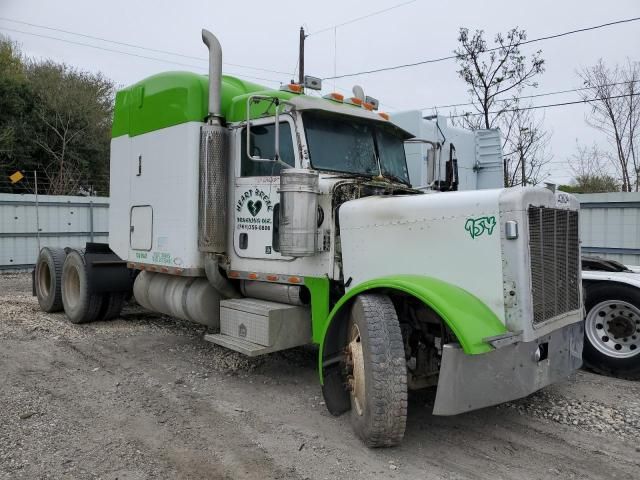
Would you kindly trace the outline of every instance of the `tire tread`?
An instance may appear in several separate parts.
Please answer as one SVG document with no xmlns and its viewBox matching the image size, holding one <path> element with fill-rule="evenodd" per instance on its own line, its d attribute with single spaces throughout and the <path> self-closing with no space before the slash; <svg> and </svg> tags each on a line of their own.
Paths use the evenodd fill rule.
<svg viewBox="0 0 640 480">
<path fill-rule="evenodd" d="M 398 444 L 403 440 L 406 424 L 408 395 L 407 388 L 406 367 L 404 345 L 396 311 L 389 297 L 382 294 L 372 293 L 360 295 L 357 300 L 363 312 L 366 325 L 369 353 L 365 355 L 365 368 L 369 367 L 371 371 L 372 386 L 366 389 L 368 398 L 366 403 L 368 407 L 372 407 L 365 426 L 361 416 L 352 413 L 352 420 L 355 416 L 354 428 L 368 447 L 390 447 Z"/>
</svg>

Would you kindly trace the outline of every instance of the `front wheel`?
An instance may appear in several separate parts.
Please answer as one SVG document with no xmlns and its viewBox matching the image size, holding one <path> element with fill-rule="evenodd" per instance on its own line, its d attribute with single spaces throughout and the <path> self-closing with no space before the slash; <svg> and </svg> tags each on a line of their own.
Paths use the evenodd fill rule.
<svg viewBox="0 0 640 480">
<path fill-rule="evenodd" d="M 350 392 L 351 406 L 351 422 L 354 430 L 368 447 L 386 447 L 398 445 L 404 436 L 407 412 L 407 379 L 404 346 L 398 318 L 392 301 L 387 295 L 367 293 L 356 297 L 351 310 L 348 331 L 348 343 L 345 351 L 347 370 L 347 386 Z"/>
<path fill-rule="evenodd" d="M 630 379 L 640 379 L 640 289 L 625 285 L 606 282 L 587 286 L 585 306 L 586 310 L 585 327 L 585 339 L 583 355 L 583 359 L 586 366 L 599 373 Z"/>
</svg>

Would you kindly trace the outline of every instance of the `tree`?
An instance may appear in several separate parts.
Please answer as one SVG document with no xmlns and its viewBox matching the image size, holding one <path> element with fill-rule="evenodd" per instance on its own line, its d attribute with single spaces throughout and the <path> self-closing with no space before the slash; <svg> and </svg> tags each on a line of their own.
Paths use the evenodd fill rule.
<svg viewBox="0 0 640 480">
<path fill-rule="evenodd" d="M 482 30 L 476 30 L 472 35 L 467 28 L 461 28 L 458 39 L 460 46 L 455 51 L 457 61 L 460 66 L 458 74 L 468 86 L 474 112 L 468 112 L 461 116 L 461 125 L 468 129 L 491 128 L 499 128 L 503 136 L 503 147 L 505 162 L 505 186 L 535 184 L 542 180 L 544 166 L 550 159 L 548 148 L 550 134 L 543 129 L 543 121 L 535 118 L 531 111 L 521 106 L 518 96 L 525 87 L 537 87 L 536 77 L 544 72 L 544 61 L 539 50 L 533 54 L 529 60 L 520 52 L 520 46 L 527 40 L 526 32 L 515 27 L 504 35 L 500 33 L 494 37 L 494 46 L 489 49 Z"/>
<path fill-rule="evenodd" d="M 620 190 L 620 184 L 616 178 L 607 171 L 607 168 L 610 164 L 610 155 L 603 151 L 595 144 L 589 147 L 576 143 L 576 151 L 569 160 L 569 165 L 575 177 L 575 180 L 572 185 L 562 187 L 570 187 L 570 190 L 564 189 L 575 193 L 593 193 L 614 192 Z"/>
<path fill-rule="evenodd" d="M 50 61 L 36 61 L 23 58 L 16 42 L 0 38 L 0 191 L 13 192 L 33 192 L 32 171 L 38 171 L 39 189 L 42 193 L 61 194 L 77 194 L 88 191 L 108 195 L 109 150 L 114 91 L 114 83 L 102 75 L 79 71 L 68 66 Z M 7 177 L 17 170 L 23 171 L 28 178 L 15 184 L 9 184 Z"/>
<path fill-rule="evenodd" d="M 527 39 L 526 32 L 516 27 L 508 31 L 506 35 L 499 33 L 494 38 L 495 47 L 488 48 L 482 30 L 476 30 L 470 37 L 468 28 L 460 28 L 458 40 L 460 47 L 454 51 L 460 67 L 458 74 L 469 86 L 468 90 L 473 99 L 473 105 L 477 112 L 481 114 L 485 129 L 492 128 L 503 112 L 517 107 L 517 95 L 526 86 L 537 87 L 536 76 L 544 72 L 544 61 L 539 50 L 533 54 L 529 63 L 520 51 L 520 45 Z M 491 111 L 498 102 L 497 113 L 492 115 Z M 508 93 L 512 98 L 503 97 Z"/>
<path fill-rule="evenodd" d="M 505 186 L 528 185 L 535 185 L 541 182 L 545 176 L 543 169 L 553 159 L 549 151 L 549 145 L 551 134 L 543 128 L 543 119 L 536 119 L 531 110 L 517 109 L 503 115 L 501 122 L 504 137 L 503 144 L 503 150 Z"/>
<path fill-rule="evenodd" d="M 20 51 L 17 44 L 6 39 L 0 37 L 0 173 L 1 177 L 0 188 L 6 180 L 7 176 L 20 167 L 34 168 L 32 156 L 33 147 L 29 140 L 32 136 L 33 130 L 32 114 L 34 105 L 33 93 L 28 82 L 25 72 Z"/>
<path fill-rule="evenodd" d="M 47 180 L 50 194 L 77 194 L 79 190 L 88 190 L 96 187 L 103 192 L 107 190 L 110 131 L 114 90 L 113 83 L 100 74 L 95 74 L 79 71 L 68 66 L 50 61 L 30 62 L 27 67 L 28 77 L 39 102 L 35 111 L 40 128 L 36 131 L 34 142 L 49 160 L 43 165 L 43 172 Z"/>
<path fill-rule="evenodd" d="M 586 117 L 586 122 L 591 126 L 604 133 L 616 153 L 610 157 L 612 163 L 620 175 L 622 182 L 622 191 L 638 191 L 640 187 L 640 159 L 637 155 L 640 141 L 640 62 L 627 61 L 626 65 L 621 67 L 617 65 L 612 69 L 606 66 L 601 58 L 596 65 L 582 69 L 578 74 L 587 89 L 582 92 L 582 98 L 590 102 L 591 110 L 590 115 Z"/>
</svg>

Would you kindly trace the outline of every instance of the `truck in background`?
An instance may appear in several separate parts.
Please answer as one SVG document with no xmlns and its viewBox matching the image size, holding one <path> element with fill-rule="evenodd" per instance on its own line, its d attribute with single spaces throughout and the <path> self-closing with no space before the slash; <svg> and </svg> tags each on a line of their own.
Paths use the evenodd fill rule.
<svg viewBox="0 0 640 480">
<path fill-rule="evenodd" d="M 640 379 L 640 267 L 627 266 L 605 258 L 583 255 L 581 259 L 585 307 L 585 333 L 583 357 L 586 366 L 599 373 L 630 379 Z M 393 114 L 391 120 L 423 141 L 411 140 L 406 146 L 408 168 L 412 186 L 428 190 L 471 190 L 503 187 L 504 172 L 500 134 L 498 130 L 483 130 L 471 131 L 451 126 L 445 116 L 425 116 L 419 111 L 409 111 Z M 555 192 L 558 206 L 569 203 L 569 196 L 562 192 Z"/>
<path fill-rule="evenodd" d="M 473 190 L 433 194 L 411 187 L 403 143 L 413 136 L 376 109 L 378 102 L 356 87 L 352 98 L 333 93 L 320 98 L 303 93 L 318 84 L 314 79 L 273 90 L 222 74 L 222 50 L 215 36 L 204 29 L 201 35 L 210 52 L 209 77 L 186 72 L 167 72 L 150 77 L 117 92 L 111 146 L 109 245 L 88 244 L 84 250 L 42 248 L 35 270 L 35 289 L 42 308 L 50 312 L 62 309 L 73 323 L 116 317 L 132 284 L 137 302 L 150 310 L 206 324 L 216 331 L 204 339 L 252 357 L 305 344 L 317 344 L 320 382 L 328 411 L 337 416 L 348 411 L 354 431 L 370 447 L 398 445 L 405 432 L 408 390 L 437 386 L 434 415 L 452 415 L 522 397 L 564 378 L 580 366 L 583 336 L 577 200 L 569 195 L 560 207 L 555 193 L 543 188 Z M 558 251 L 549 259 L 541 247 L 553 246 Z"/>
</svg>

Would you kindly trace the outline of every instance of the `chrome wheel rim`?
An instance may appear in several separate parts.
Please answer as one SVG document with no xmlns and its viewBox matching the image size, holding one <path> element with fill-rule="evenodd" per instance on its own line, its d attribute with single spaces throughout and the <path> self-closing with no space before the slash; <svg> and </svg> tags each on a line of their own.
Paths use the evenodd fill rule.
<svg viewBox="0 0 640 480">
<path fill-rule="evenodd" d="M 590 343 L 600 352 L 610 357 L 623 359 L 633 357 L 640 354 L 640 309 L 631 303 L 617 300 L 607 300 L 596 305 L 588 312 L 585 322 L 585 332 Z"/>
<path fill-rule="evenodd" d="M 353 325 L 350 334 L 350 341 L 347 347 L 347 364 L 350 368 L 350 374 L 347 380 L 353 403 L 355 410 L 358 415 L 363 415 L 366 396 L 365 389 L 364 360 L 360 332 L 357 325 Z"/>
</svg>

